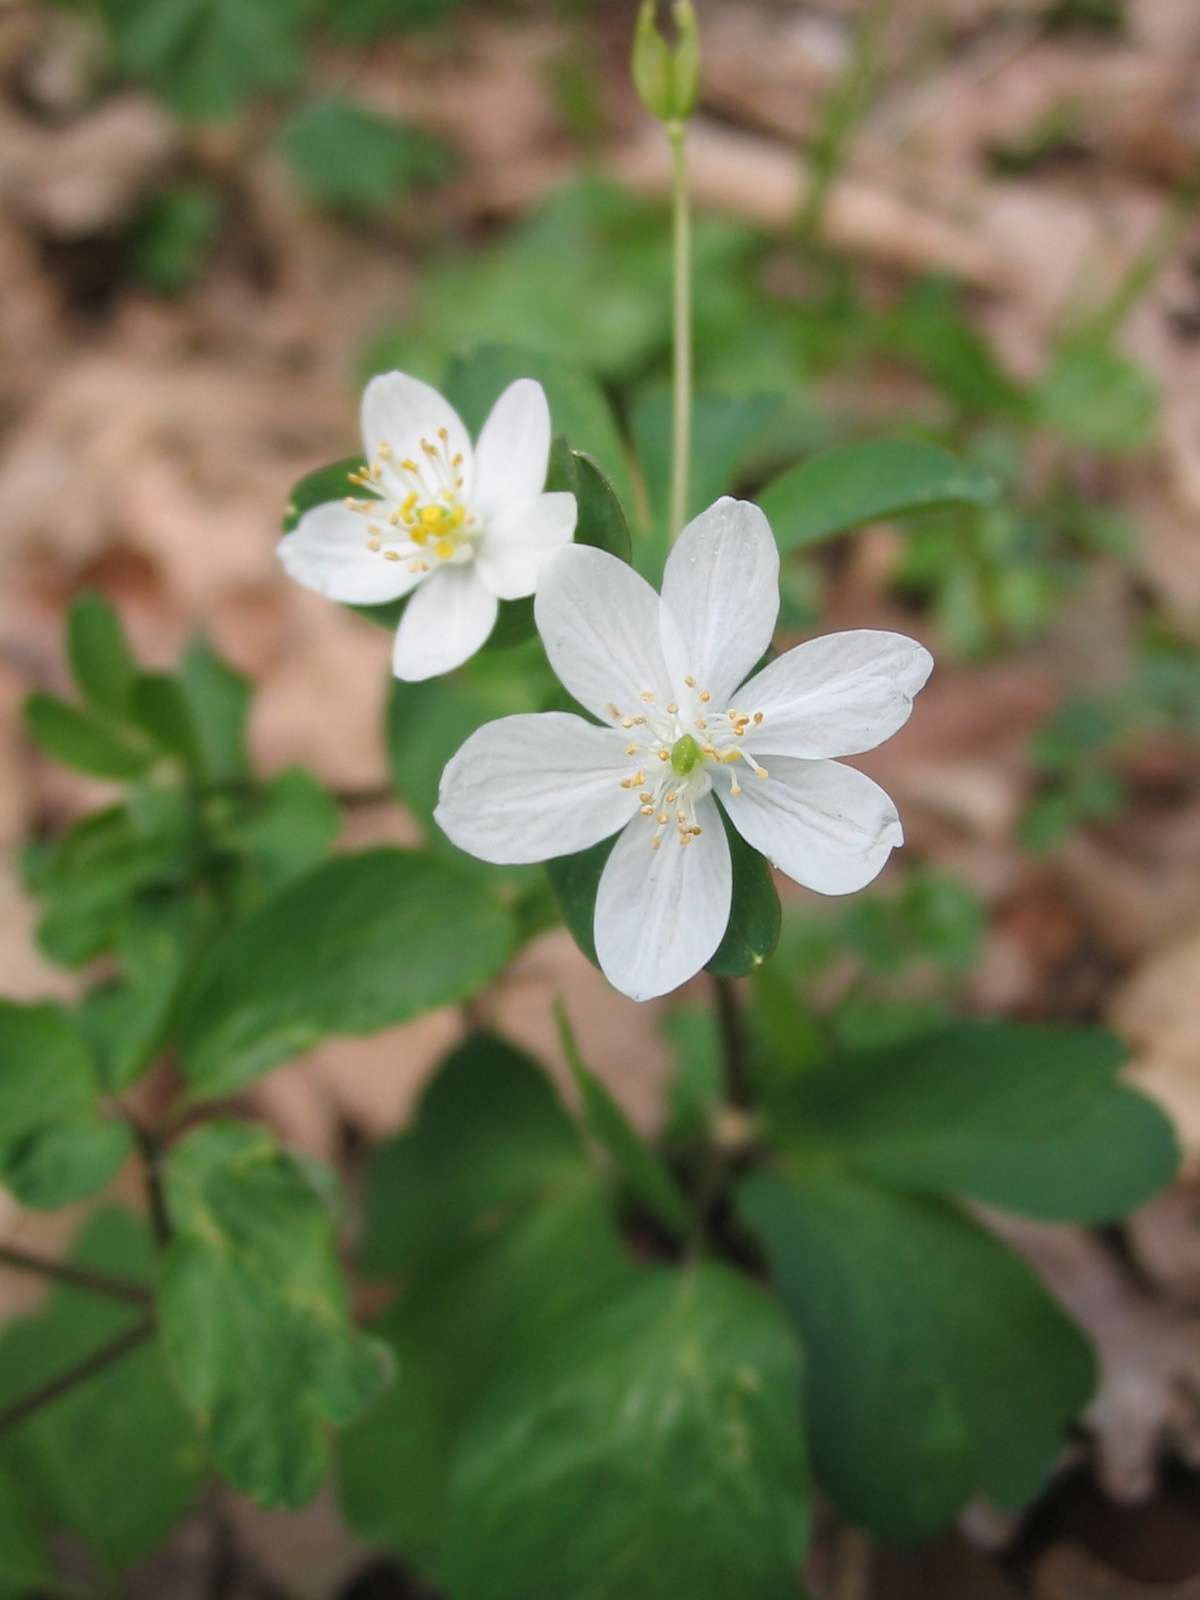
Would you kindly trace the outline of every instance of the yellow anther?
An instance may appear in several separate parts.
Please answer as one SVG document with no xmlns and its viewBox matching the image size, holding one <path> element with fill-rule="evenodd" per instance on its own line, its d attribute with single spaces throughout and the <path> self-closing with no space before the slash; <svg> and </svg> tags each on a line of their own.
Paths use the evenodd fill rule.
<svg viewBox="0 0 1200 1600">
<path fill-rule="evenodd" d="M 661 825 L 666 825 L 669 821 L 669 815 L 665 812 L 660 812 L 657 817 L 657 822 Z"/>
<path fill-rule="evenodd" d="M 674 702 L 668 702 L 666 709 L 669 714 L 677 714 L 678 710 L 678 705 Z"/>
<path fill-rule="evenodd" d="M 369 537 L 377 538 L 382 535 L 382 529 L 377 525 L 368 525 L 367 533 Z"/>
<path fill-rule="evenodd" d="M 436 547 L 436 552 L 440 559 L 447 562 L 454 554 L 455 547 L 452 541 L 447 538 L 442 538 L 437 541 Z"/>
<path fill-rule="evenodd" d="M 417 503 L 419 497 L 417 491 L 411 491 L 402 503 L 400 509 L 401 513 L 405 518 L 409 517 Z"/>
<path fill-rule="evenodd" d="M 696 718 L 696 727 L 702 731 L 707 731 L 707 721 L 701 718 Z"/>
<path fill-rule="evenodd" d="M 406 471 L 414 474 L 418 472 L 418 468 L 415 462 L 410 458 L 405 458 L 401 463 L 402 469 Z"/>
<path fill-rule="evenodd" d="M 660 762 L 668 762 L 670 758 L 670 755 L 668 751 L 660 748 L 657 754 Z"/>
<path fill-rule="evenodd" d="M 727 763 L 739 760 L 741 756 L 741 752 L 735 748 L 726 751 L 721 757 L 722 762 Z"/>
<path fill-rule="evenodd" d="M 457 453 L 453 458 L 451 464 L 453 468 L 457 469 L 463 464 L 463 456 L 461 453 Z"/>
<path fill-rule="evenodd" d="M 381 459 L 385 461 L 390 460 L 393 454 L 392 448 L 387 441 L 383 441 L 379 447 L 379 455 Z"/>
<path fill-rule="evenodd" d="M 454 529 L 461 527 L 466 518 L 466 512 L 464 507 L 457 505 L 451 513 L 451 527 Z"/>
<path fill-rule="evenodd" d="M 635 719 L 628 717 L 620 718 L 621 726 L 627 730 L 631 729 L 635 724 Z M 616 715 L 615 709 L 613 714 Z M 611 711 L 613 708 L 609 707 Z"/>
<path fill-rule="evenodd" d="M 685 682 L 688 687 L 693 688 L 696 686 L 696 680 L 691 676 L 685 676 Z"/>
<path fill-rule="evenodd" d="M 647 719 L 643 714 L 632 718 L 632 725 L 645 725 Z"/>
<path fill-rule="evenodd" d="M 620 712 L 613 702 L 609 701 L 606 708 L 611 716 L 616 720 L 620 720 Z"/>
<path fill-rule="evenodd" d="M 368 549 L 373 552 L 379 552 L 381 548 L 381 542 L 377 539 L 368 539 Z"/>
<path fill-rule="evenodd" d="M 671 790 L 666 796 L 667 803 L 674 803 L 677 797 L 677 790 Z"/>
<path fill-rule="evenodd" d="M 384 552 L 384 558 L 393 561 L 398 561 L 401 559 L 399 553 L 396 551 L 390 549 Z"/>
<path fill-rule="evenodd" d="M 379 480 L 382 478 L 382 465 L 378 462 L 373 462 L 369 470 L 369 474 L 372 479 Z"/>
<path fill-rule="evenodd" d="M 448 431 L 444 426 L 438 429 L 438 437 L 444 442 L 448 441 Z"/>
<path fill-rule="evenodd" d="M 735 736 L 738 738 L 743 738 L 745 730 L 745 725 L 737 725 L 734 730 Z"/>
<path fill-rule="evenodd" d="M 352 497 L 347 497 L 344 502 L 347 509 L 355 512 L 358 508 L 358 501 Z"/>
<path fill-rule="evenodd" d="M 769 777 L 769 772 L 765 767 L 759 766 L 755 768 L 756 776 L 761 779 L 765 779 Z"/>
<path fill-rule="evenodd" d="M 641 814 L 645 816 L 649 816 L 653 815 L 653 805 L 643 805 L 641 808 Z"/>
<path fill-rule="evenodd" d="M 656 697 L 654 693 L 650 691 L 643 691 L 640 695 L 640 697 L 644 702 L 651 703 L 655 702 Z"/>
<path fill-rule="evenodd" d="M 626 750 L 625 752 L 627 756 L 633 756 L 637 754 L 639 747 L 635 741 L 626 746 Z"/>
<path fill-rule="evenodd" d="M 420 513 L 420 520 L 426 528 L 435 528 L 442 522 L 443 512 L 438 506 L 430 504 L 425 506 Z"/>
<path fill-rule="evenodd" d="M 740 795 L 742 791 L 740 786 L 735 779 L 732 784 L 731 789 L 731 794 L 735 797 Z"/>
<path fill-rule="evenodd" d="M 651 804 L 653 800 L 653 795 L 647 792 L 639 794 L 639 798 L 642 804 Z"/>
<path fill-rule="evenodd" d="M 761 724 L 763 720 L 763 712 L 756 712 L 753 717 L 755 725 Z"/>
<path fill-rule="evenodd" d="M 661 845 L 661 838 L 656 835 L 652 840 L 652 848 L 657 851 Z"/>
<path fill-rule="evenodd" d="M 701 692 L 699 698 L 702 703 L 707 704 L 711 699 L 711 695 L 709 691 L 706 690 Z"/>
<path fill-rule="evenodd" d="M 438 452 L 435 446 L 423 438 L 420 442 L 420 446 L 423 452 L 432 458 L 436 456 Z"/>
</svg>

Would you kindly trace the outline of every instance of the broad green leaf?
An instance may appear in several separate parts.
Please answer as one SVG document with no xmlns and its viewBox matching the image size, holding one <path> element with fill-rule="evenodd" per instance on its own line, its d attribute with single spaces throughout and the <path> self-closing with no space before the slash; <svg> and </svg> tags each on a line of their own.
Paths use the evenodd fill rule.
<svg viewBox="0 0 1200 1600">
<path fill-rule="evenodd" d="M 571 449 L 563 433 L 554 438 L 546 484 L 547 491 L 568 491 L 575 494 L 578 516 L 574 537 L 576 543 L 600 548 L 626 562 L 631 560 L 632 555 L 629 531 L 624 513 L 611 486 L 592 457 Z"/>
<path fill-rule="evenodd" d="M 741 977 L 753 972 L 772 954 L 779 940 L 782 916 L 779 897 L 766 859 L 745 842 L 722 809 L 721 818 L 729 844 L 733 872 L 730 920 L 722 942 L 707 965 L 707 970 L 723 977 Z"/>
<path fill-rule="evenodd" d="M 140 673 L 131 689 L 129 706 L 132 719 L 163 751 L 184 761 L 191 767 L 198 766 L 199 745 L 187 698 L 177 679 L 165 673 Z"/>
<path fill-rule="evenodd" d="M 94 591 L 83 591 L 73 599 L 67 618 L 67 651 L 73 676 L 81 694 L 96 708 L 113 716 L 121 717 L 125 714 L 137 667 L 117 613 L 103 597 Z"/>
<path fill-rule="evenodd" d="M 885 1049 L 832 1057 L 788 1084 L 771 1109 L 772 1128 L 786 1150 L 801 1161 L 806 1147 L 829 1148 L 880 1180 L 906 1188 L 969 1196 L 990 1205 L 1049 1220 L 1106 1221 L 1122 1216 L 1149 1199 L 1174 1176 L 1179 1156 L 1170 1122 L 1153 1103 L 1117 1080 L 1127 1051 L 1113 1034 L 1096 1028 L 1037 1026 L 997 1021 L 962 1024 Z"/>
<path fill-rule="evenodd" d="M 22 1600 L 31 1593 L 52 1593 L 56 1585 L 56 1576 L 50 1558 L 43 1529 L 21 1484 L 0 1459 L 0 1600 Z M 0 1383 L 3 1375 L 3 1349 L 0 1343 Z"/>
<path fill-rule="evenodd" d="M 127 269 L 134 281 L 157 294 L 165 296 L 180 295 L 200 278 L 211 250 L 219 238 L 226 221 L 226 198 L 221 188 L 213 182 L 181 181 L 169 185 L 150 196 L 136 220 L 128 246 Z"/>
<path fill-rule="evenodd" d="M 573 449 L 590 455 L 616 492 L 620 504 L 630 505 L 632 494 L 625 452 L 608 400 L 597 382 L 585 369 L 558 357 L 506 344 L 486 344 L 451 363 L 445 379 L 445 393 L 458 410 L 473 437 L 477 437 L 494 402 L 508 385 L 520 378 L 532 378 L 541 384 L 547 396 L 553 433 L 564 433 Z"/>
<path fill-rule="evenodd" d="M 184 1068 L 194 1086 L 208 1095 L 224 1094 L 328 1036 L 368 1033 L 475 993 L 497 975 L 512 949 L 512 918 L 473 873 L 424 853 L 382 849 L 336 859 L 290 884 L 233 932 L 187 1005 L 180 1022 L 179 1039 Z"/>
<path fill-rule="evenodd" d="M 248 779 L 250 770 L 245 744 L 245 729 L 253 692 L 250 683 L 220 658 L 204 638 L 196 637 L 190 643 L 183 657 L 178 681 L 187 703 L 205 774 L 212 783 L 233 784 Z"/>
<path fill-rule="evenodd" d="M 1067 1427 L 1086 1405 L 1096 1382 L 1091 1349 L 1022 1259 L 943 1200 L 894 1192 L 828 1164 L 791 1162 L 785 1175 L 762 1170 L 743 1183 L 739 1209 L 765 1245 L 776 1289 L 801 1334 L 806 1352 L 808 1435 L 816 1473 L 844 1517 L 889 1543 L 922 1539 L 953 1519 L 970 1496 L 982 1492 L 1004 1508 L 1017 1510 L 1039 1490 L 1062 1448 Z"/>
<path fill-rule="evenodd" d="M 25 1206 L 51 1208 L 71 1203 L 97 1191 L 115 1174 L 131 1147 L 128 1125 L 102 1117 L 95 1066 L 79 1033 L 62 1010 L 50 1004 L 28 1005 L 0 1002 L 0 1179 Z"/>
<path fill-rule="evenodd" d="M 420 28 L 436 22 L 458 9 L 464 0 L 326 0 L 328 21 L 335 33 L 355 43 L 369 40 L 396 29 Z"/>
<path fill-rule="evenodd" d="M 617 1174 L 629 1190 L 678 1240 L 686 1240 L 692 1230 L 692 1217 L 686 1198 L 666 1165 L 642 1138 L 606 1085 L 595 1075 L 582 1059 L 574 1033 L 561 1002 L 555 1007 L 561 1044 L 581 1099 L 585 1127 L 611 1158 Z"/>
<path fill-rule="evenodd" d="M 436 1264 L 491 1223 L 589 1170 L 581 1141 L 543 1070 L 527 1055 L 497 1038 L 478 1034 L 448 1057 L 423 1095 L 412 1129 L 376 1147 L 369 1167 L 362 1266 L 371 1276 L 400 1278 Z"/>
<path fill-rule="evenodd" d="M 75 707 L 49 694 L 39 692 L 30 696 L 23 707 L 28 732 L 42 750 L 64 765 L 93 776 L 120 780 L 134 778 L 144 772 L 153 761 L 153 752 L 143 744 L 136 744 L 119 732 L 106 720 L 90 711 Z"/>
<path fill-rule="evenodd" d="M 340 828 L 340 817 L 336 803 L 307 770 L 295 767 L 275 775 L 219 833 L 223 844 L 253 859 L 260 894 L 274 892 L 317 866 L 328 855 Z"/>
<path fill-rule="evenodd" d="M 871 520 L 889 518 L 951 503 L 992 504 L 999 490 L 991 474 L 931 443 L 888 440 L 848 445 L 811 457 L 769 484 L 757 499 L 771 522 L 779 547 L 785 551 L 805 547 L 828 536 Z"/>
<path fill-rule="evenodd" d="M 125 1566 L 155 1550 L 187 1510 L 200 1487 L 207 1466 L 200 1441 L 168 1378 L 159 1340 L 150 1339 L 18 1427 L 0 1444 L 0 1464 L 8 1466 L 49 1524 L 81 1539 L 108 1564 Z M 9 1325 L 0 1338 L 0 1405 L 10 1404 L 104 1347 L 141 1319 L 137 1308 L 87 1291 L 57 1288 L 34 1316 Z M 149 1282 L 152 1250 L 144 1223 L 115 1208 L 92 1215 L 70 1253 L 74 1263 L 127 1280 Z"/>
<path fill-rule="evenodd" d="M 328 1465 L 325 1425 L 351 1422 L 380 1393 L 392 1371 L 387 1348 L 353 1328 L 335 1248 L 332 1217 L 303 1163 L 279 1150 L 267 1129 L 228 1121 L 210 1123 L 187 1136 L 171 1152 L 166 1174 L 167 1202 L 174 1234 L 162 1257 L 158 1283 L 159 1318 L 166 1354 L 179 1389 L 199 1422 L 214 1459 L 229 1483 L 266 1505 L 301 1506 L 317 1492 Z"/>
<path fill-rule="evenodd" d="M 322 504 L 344 499 L 358 493 L 358 487 L 350 482 L 350 475 L 363 472 L 364 462 L 360 454 L 336 462 L 309 473 L 296 484 L 290 494 L 283 521 L 284 534 L 293 531 L 306 511 Z"/>
<path fill-rule="evenodd" d="M 455 1600 L 526 1600 L 534 1572 L 539 1600 L 728 1600 L 797 1600 L 808 1527 L 808 1491 L 800 1427 L 800 1350 L 782 1314 L 760 1290 L 722 1265 L 708 1265 L 679 1272 L 663 1269 L 641 1272 L 601 1308 L 589 1308 L 558 1327 L 510 1380 L 498 1383 L 467 1430 L 455 1474 L 445 1581 Z"/>
<path fill-rule="evenodd" d="M 353 215 L 384 211 L 415 185 L 436 183 L 451 176 L 457 163 L 452 149 L 418 129 L 407 128 L 344 95 L 331 95 L 308 102 L 291 117 L 282 129 L 282 147 L 298 182 L 311 201 Z"/>
<path fill-rule="evenodd" d="M 1071 343 L 1057 352 L 1036 396 L 1038 421 L 1082 446 L 1119 453 L 1144 449 L 1152 442 L 1159 409 L 1159 394 L 1147 371 L 1133 360 L 1103 344 Z"/>
<path fill-rule="evenodd" d="M 432 1576 L 443 1571 L 449 1496 L 462 1432 L 496 1380 L 536 1348 L 561 1318 L 583 1307 L 598 1306 L 635 1272 L 623 1248 L 595 1177 L 582 1166 L 569 1171 L 564 1165 L 557 1186 L 518 1203 L 497 1226 L 481 1230 L 443 1256 L 425 1252 L 423 1268 L 373 1330 L 395 1350 L 398 1379 L 377 1405 L 343 1435 L 339 1445 L 339 1484 L 343 1509 L 355 1533 L 373 1543 L 383 1543 Z M 374 1237 L 383 1240 L 391 1223 L 404 1219 L 385 1192 L 372 1195 L 368 1221 Z M 431 1166 L 419 1203 L 423 1217 L 435 1219 L 441 1193 L 454 1191 Z M 519 1107 L 510 1107 L 518 1119 L 509 1125 L 523 1149 Z M 507 1130 L 502 1122 L 494 1129 L 498 1141 Z"/>
</svg>

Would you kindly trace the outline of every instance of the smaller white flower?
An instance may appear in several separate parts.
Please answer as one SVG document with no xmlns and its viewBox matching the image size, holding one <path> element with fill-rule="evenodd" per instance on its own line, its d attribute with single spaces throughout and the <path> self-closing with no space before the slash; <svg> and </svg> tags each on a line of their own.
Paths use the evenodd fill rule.
<svg viewBox="0 0 1200 1600">
<path fill-rule="evenodd" d="M 428 384 L 396 371 L 370 380 L 362 400 L 362 429 L 366 466 L 350 482 L 360 493 L 310 509 L 279 545 L 279 555 L 288 574 L 302 585 L 343 603 L 378 606 L 414 592 L 399 623 L 393 658 L 395 676 L 412 682 L 442 674 L 462 664 L 484 644 L 494 625 L 499 601 L 532 595 L 544 556 L 573 539 L 577 510 L 573 493 L 544 491 L 551 440 L 549 408 L 540 383 L 520 378 L 499 395 L 474 448 L 463 422 L 448 401 Z"/>
<path fill-rule="evenodd" d="M 594 923 L 597 957 L 612 985 L 639 1001 L 670 991 L 698 972 L 713 956 L 727 929 L 732 895 L 731 857 L 717 802 L 744 839 L 795 881 L 828 895 L 854 892 L 872 880 L 904 837 L 894 804 L 873 780 L 831 758 L 870 750 L 901 728 L 934 663 L 922 645 L 897 633 L 861 630 L 813 638 L 746 679 L 770 644 L 779 610 L 779 549 L 760 509 L 726 497 L 685 527 L 667 562 L 661 597 L 630 567 L 602 551 L 578 546 L 555 555 L 543 568 L 535 602 L 537 624 L 553 669 L 574 698 L 609 726 L 564 713 L 516 715 L 488 724 L 471 736 L 444 769 L 436 819 L 455 845 L 494 863 L 530 863 L 580 851 L 621 830 L 599 882 Z"/>
</svg>

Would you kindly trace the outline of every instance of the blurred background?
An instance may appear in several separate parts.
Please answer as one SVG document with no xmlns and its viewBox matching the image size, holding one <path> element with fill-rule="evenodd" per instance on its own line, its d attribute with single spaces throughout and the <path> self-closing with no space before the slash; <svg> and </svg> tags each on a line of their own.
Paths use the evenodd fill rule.
<svg viewBox="0 0 1200 1600">
<path fill-rule="evenodd" d="M 859 1600 L 1142 1600 L 1200 1594 L 1200 964 L 1200 3 L 1184 0 L 713 0 L 702 5 L 703 99 L 690 142 L 696 233 L 697 443 L 706 464 L 748 493 L 789 462 L 828 445 L 893 434 L 945 443 L 1002 481 L 1001 501 L 872 527 L 788 556 L 783 625 L 788 636 L 845 626 L 895 626 L 928 642 L 940 665 L 906 732 L 863 763 L 899 801 L 909 845 L 872 891 L 846 904 L 790 894 L 781 956 L 762 974 L 761 1015 L 778 989 L 781 1051 L 804 1052 L 795 1009 L 846 1044 L 893 1040 L 955 1010 L 1114 1023 L 1133 1046 L 1132 1075 L 1176 1116 L 1187 1159 L 1184 1179 L 1112 1242 L 1073 1229 L 1028 1229 L 1016 1238 L 1101 1347 L 1105 1382 L 1071 1460 L 1019 1533 L 982 1513 L 929 1549 L 883 1560 Z M 415 839 L 423 775 L 389 769 L 389 636 L 284 580 L 273 549 L 291 485 L 306 472 L 357 449 L 357 392 L 369 373 L 397 366 L 439 383 L 455 354 L 485 344 L 534 350 L 553 401 L 590 372 L 612 409 L 577 396 L 572 441 L 596 453 L 644 531 L 655 523 L 665 429 L 670 317 L 666 145 L 627 80 L 634 7 L 623 0 L 0 0 L 0 993 L 19 999 L 70 993 L 73 980 L 38 958 L 18 861 L 25 841 L 58 833 L 106 792 L 33 755 L 19 717 L 26 693 L 67 684 L 60 632 L 66 602 L 85 585 L 113 598 L 143 658 L 167 666 L 198 627 L 257 684 L 253 749 L 266 770 L 304 762 L 337 794 L 348 845 Z M 367 1562 L 324 1499 L 303 1515 L 270 1515 L 231 1501 L 196 1519 L 128 1592 L 171 1600 L 418 1596 L 399 1571 Z M 554 1061 L 553 994 L 561 992 L 597 1066 L 643 1128 L 656 1124 L 674 1053 L 705 1050 L 688 997 L 642 1009 L 612 994 L 560 929 L 536 942 L 484 1004 L 487 1019 Z M 257 1085 L 250 1103 L 299 1146 L 338 1161 L 402 1122 L 425 1073 L 462 1027 L 448 1011 L 374 1039 L 325 1047 Z M 53 1249 L 75 1219 L 29 1216 L 0 1194 L 0 1236 Z M 31 1284 L 0 1271 L 0 1318 L 30 1306 Z"/>
</svg>

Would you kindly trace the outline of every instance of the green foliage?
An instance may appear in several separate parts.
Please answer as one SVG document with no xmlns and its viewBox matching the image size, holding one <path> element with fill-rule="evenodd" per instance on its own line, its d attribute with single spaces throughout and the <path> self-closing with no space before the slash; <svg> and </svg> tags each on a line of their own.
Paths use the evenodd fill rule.
<svg viewBox="0 0 1200 1600">
<path fill-rule="evenodd" d="M 1039 853 L 1053 851 L 1079 825 L 1113 820 L 1125 806 L 1125 788 L 1116 759 L 1126 731 L 1122 706 L 1112 699 L 1077 697 L 1067 700 L 1032 739 L 1031 757 L 1040 781 L 1020 820 L 1020 838 L 1025 847 Z"/>
<path fill-rule="evenodd" d="M 624 513 L 611 485 L 591 457 L 571 449 L 561 433 L 553 442 L 546 483 L 546 491 L 567 491 L 575 495 L 578 518 L 573 542 L 601 549 L 628 563 L 632 558 L 630 535 Z"/>
<path fill-rule="evenodd" d="M 324 0 L 324 8 L 328 22 L 334 33 L 352 42 L 367 41 L 394 29 L 421 28 L 435 23 L 452 14 L 462 4 L 462 0 Z"/>
<path fill-rule="evenodd" d="M 300 1506 L 314 1495 L 327 1471 L 326 1421 L 343 1425 L 358 1416 L 389 1380 L 392 1364 L 384 1346 L 353 1329 L 334 1246 L 333 1219 L 306 1166 L 278 1149 L 267 1130 L 225 1120 L 198 1129 L 174 1147 L 167 1170 L 167 1198 L 173 1233 L 158 1270 L 158 1304 L 163 1340 L 174 1377 L 200 1425 L 215 1461 L 230 1482 L 266 1505 Z"/>
<path fill-rule="evenodd" d="M 748 845 L 722 810 L 721 818 L 727 837 L 731 856 L 733 885 L 729 924 L 720 945 L 707 965 L 707 970 L 722 977 L 739 977 L 751 973 L 770 957 L 778 943 L 781 925 L 781 908 L 771 871 L 765 859 Z"/>
<path fill-rule="evenodd" d="M 170 1383 L 159 1341 L 151 1337 L 106 1369 L 21 1424 L 0 1444 L 0 1507 L 6 1471 L 17 1482 L 47 1526 L 75 1535 L 109 1567 L 123 1567 L 149 1554 L 187 1511 L 203 1480 L 207 1466 L 201 1441 Z M 11 1323 L 0 1336 L 0 1406 L 7 1405 L 62 1374 L 138 1324 L 144 1312 L 90 1291 L 59 1287 L 33 1316 Z M 69 1257 L 74 1264 L 132 1282 L 149 1283 L 152 1253 L 145 1226 L 124 1210 L 110 1209 L 95 1213 L 80 1232 Z M 3 1562 L 13 1547 L 0 1536 L 0 1582 L 8 1577 Z M 58 1593 L 57 1585 L 47 1581 L 45 1590 Z"/>
<path fill-rule="evenodd" d="M 456 159 L 448 147 L 420 131 L 403 126 L 344 96 L 334 95 L 312 101 L 293 114 L 281 130 L 282 146 L 296 179 L 311 201 L 352 215 L 384 212 L 414 186 L 441 182 L 452 174 Z"/>
<path fill-rule="evenodd" d="M 799 1567 L 809 1529 L 807 1479 L 796 1417 L 800 1407 L 800 1352 L 781 1314 L 762 1292 L 725 1266 L 713 1264 L 678 1271 L 642 1271 L 600 1310 L 583 1312 L 564 1322 L 527 1363 L 493 1391 L 466 1433 L 458 1466 L 449 1535 L 448 1585 L 455 1600 L 521 1600 L 535 1571 L 543 1600 L 574 1600 L 584 1592 L 609 1600 L 636 1594 L 646 1600 L 721 1600 L 734 1592 L 751 1600 L 800 1600 Z"/>
<path fill-rule="evenodd" d="M 252 695 L 250 683 L 220 659 L 204 639 L 198 636 L 188 647 L 181 664 L 179 683 L 190 717 L 202 769 L 207 780 L 214 784 L 240 784 L 251 776 L 245 741 L 245 733 Z"/>
<path fill-rule="evenodd" d="M 35 1518 L 22 1485 L 0 1464 L 0 1600 L 20 1600 L 31 1591 L 50 1591 L 55 1582 L 44 1532 Z"/>
<path fill-rule="evenodd" d="M 1158 392 L 1151 378 L 1137 363 L 1101 342 L 1068 342 L 1057 353 L 1043 379 L 1037 398 L 1038 420 L 1072 442 L 1099 451 L 1122 453 L 1145 449 L 1153 440 L 1158 414 Z"/>
<path fill-rule="evenodd" d="M 23 1006 L 0 1001 L 0 1178 L 24 1205 L 42 1208 L 59 1207 L 87 1197 L 105 1185 L 123 1163 L 132 1145 L 128 1125 L 104 1116 L 96 1067 L 79 1033 L 63 1010 L 48 1004 Z"/>
<path fill-rule="evenodd" d="M 806 1391 L 808 1436 L 816 1474 L 845 1517 L 887 1541 L 904 1542 L 926 1536 L 950 1520 L 972 1494 L 982 1491 L 1001 1506 L 1017 1510 L 1039 1489 L 1062 1448 L 1064 1430 L 1090 1399 L 1096 1378 L 1090 1349 L 1027 1265 L 990 1234 L 942 1200 L 890 1190 L 834 1162 L 817 1165 L 788 1161 L 785 1173 L 758 1172 L 742 1185 L 740 1211 L 765 1245 L 776 1287 L 803 1338 L 808 1366 Z"/>
<path fill-rule="evenodd" d="M 508 912 L 472 872 L 426 854 L 382 849 L 336 859 L 290 884 L 231 934 L 192 995 L 179 1023 L 183 1067 L 196 1090 L 208 1096 L 224 1094 L 330 1036 L 371 1032 L 472 994 L 495 976 L 511 952 L 512 926 Z"/>
<path fill-rule="evenodd" d="M 221 232 L 226 216 L 225 200 L 220 191 L 211 184 L 196 181 L 178 183 L 159 191 L 148 203 L 136 221 L 129 242 L 128 268 L 133 279 L 156 293 L 168 296 L 182 294 L 199 279 L 206 261 Z"/>
<path fill-rule="evenodd" d="M 153 752 L 143 744 L 135 744 L 112 729 L 107 720 L 89 710 L 77 708 L 49 694 L 35 692 L 25 704 L 25 721 L 31 737 L 49 755 L 64 765 L 93 776 L 120 780 L 134 778 L 146 771 L 153 759 Z"/>
</svg>

